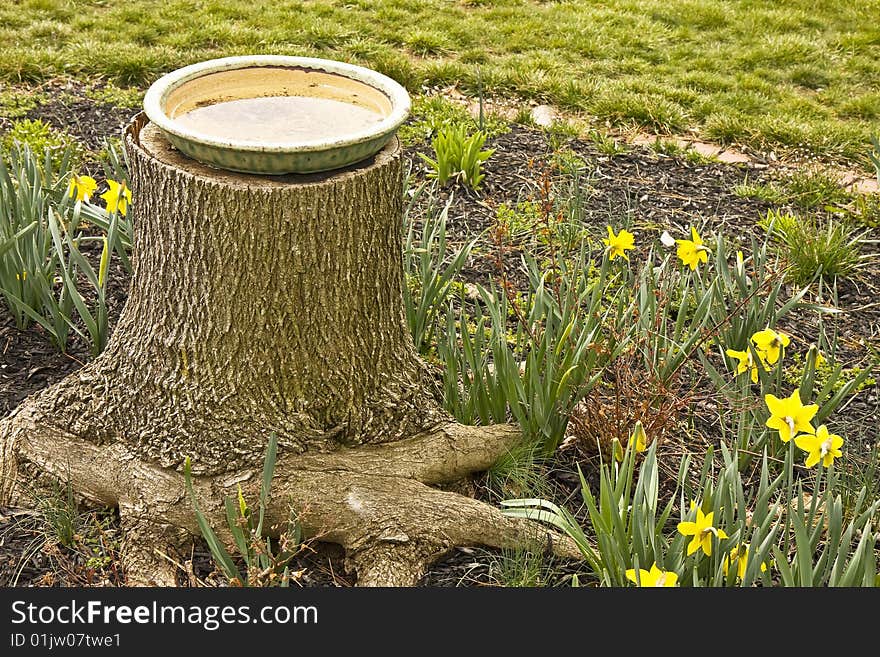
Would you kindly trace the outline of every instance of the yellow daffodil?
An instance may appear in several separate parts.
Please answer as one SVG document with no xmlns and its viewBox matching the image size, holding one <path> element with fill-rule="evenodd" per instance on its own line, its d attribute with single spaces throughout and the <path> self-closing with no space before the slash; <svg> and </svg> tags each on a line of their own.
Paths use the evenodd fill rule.
<svg viewBox="0 0 880 657">
<path fill-rule="evenodd" d="M 688 266 L 695 271 L 700 262 L 707 263 L 709 249 L 703 245 L 703 243 L 695 228 L 691 228 L 692 240 L 677 240 L 678 245 L 677 255 L 684 265 Z"/>
<path fill-rule="evenodd" d="M 641 421 L 637 421 L 630 439 L 631 444 L 633 444 L 636 453 L 641 453 L 646 451 L 647 447 L 647 436 Z"/>
<path fill-rule="evenodd" d="M 750 350 L 740 351 L 731 349 L 727 349 L 725 353 L 729 356 L 738 360 L 736 374 L 738 375 L 749 370 L 752 383 L 758 383 L 758 367 Z"/>
<path fill-rule="evenodd" d="M 607 226 L 608 237 L 602 241 L 606 245 L 610 260 L 614 260 L 618 255 L 628 261 L 628 257 L 624 251 L 634 249 L 634 235 L 622 228 L 616 236 L 611 226 Z"/>
<path fill-rule="evenodd" d="M 677 573 L 660 570 L 655 563 L 652 565 L 650 570 L 639 569 L 637 578 L 635 569 L 628 569 L 626 572 L 626 578 L 641 587 L 676 587 L 678 578 Z"/>
<path fill-rule="evenodd" d="M 751 335 L 751 341 L 768 364 L 775 364 L 790 342 L 789 338 L 786 334 L 777 332 L 768 328 Z"/>
<path fill-rule="evenodd" d="M 772 416 L 765 422 L 767 427 L 778 430 L 781 440 L 786 443 L 801 433 L 814 434 L 815 430 L 810 422 L 818 411 L 818 404 L 803 405 L 799 393 L 799 389 L 795 389 L 793 393 L 786 399 L 780 399 L 770 393 L 765 396 L 765 402 Z"/>
<path fill-rule="evenodd" d="M 679 522 L 678 526 L 678 530 L 682 535 L 693 537 L 687 548 L 687 555 L 689 556 L 701 548 L 707 556 L 711 556 L 712 552 L 712 536 L 722 539 L 729 538 L 723 530 L 718 529 L 713 526 L 713 520 L 714 512 L 704 514 L 701 508 L 696 507 L 696 521 L 687 521 Z"/>
<path fill-rule="evenodd" d="M 833 463 L 834 459 L 842 456 L 841 448 L 844 442 L 841 436 L 829 433 L 827 427 L 823 424 L 816 429 L 815 435 L 802 435 L 795 438 L 795 445 L 808 453 L 805 462 L 806 467 L 812 467 L 821 461 L 824 467 L 830 467 Z"/>
<path fill-rule="evenodd" d="M 749 553 L 750 547 L 748 543 L 744 543 L 734 547 L 730 552 L 729 555 L 725 556 L 722 566 L 725 577 L 727 576 L 730 566 L 733 565 L 737 568 L 737 578 L 744 579 L 747 568 L 749 559 Z M 767 564 L 762 562 L 760 566 L 761 572 L 766 572 L 767 568 Z"/>
<path fill-rule="evenodd" d="M 88 201 L 97 188 L 97 183 L 94 178 L 87 175 L 80 176 L 74 175 L 71 176 L 68 188 L 68 195 L 76 201 Z"/>
<path fill-rule="evenodd" d="M 120 183 L 114 180 L 108 179 L 107 182 L 110 188 L 105 193 L 101 194 L 101 198 L 105 200 L 107 212 L 112 214 L 118 211 L 122 216 L 126 215 L 128 206 L 132 199 L 132 195 L 125 182 Z"/>
</svg>

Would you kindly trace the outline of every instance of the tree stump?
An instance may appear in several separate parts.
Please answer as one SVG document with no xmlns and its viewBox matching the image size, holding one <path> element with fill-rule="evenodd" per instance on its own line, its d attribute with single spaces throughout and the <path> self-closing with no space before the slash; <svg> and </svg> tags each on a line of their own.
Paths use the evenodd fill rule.
<svg viewBox="0 0 880 657">
<path fill-rule="evenodd" d="M 0 424 L 0 503 L 16 499 L 21 471 L 39 470 L 66 481 L 83 497 L 120 508 L 124 533 L 124 562 L 132 584 L 174 584 L 173 570 L 161 555 L 199 532 L 183 486 L 182 464 L 190 456 L 201 506 L 218 531 L 225 525 L 222 499 L 241 485 L 246 494 L 257 495 L 263 456 L 270 432 L 278 435 L 279 453 L 267 526 L 284 522 L 293 503 L 307 534 L 342 544 L 361 585 L 413 585 L 430 561 L 455 545 L 519 546 L 579 557 L 573 542 L 530 521 L 507 518 L 491 506 L 434 487 L 486 469 L 520 439 L 513 426 L 468 427 L 456 424 L 442 411 L 431 375 L 416 353 L 406 325 L 402 300 L 402 159 L 396 138 L 372 159 L 348 169 L 309 176 L 266 177 L 227 172 L 207 167 L 178 153 L 141 114 L 124 131 L 134 200 L 133 270 L 128 299 L 105 351 L 77 372 L 27 399 Z"/>
</svg>

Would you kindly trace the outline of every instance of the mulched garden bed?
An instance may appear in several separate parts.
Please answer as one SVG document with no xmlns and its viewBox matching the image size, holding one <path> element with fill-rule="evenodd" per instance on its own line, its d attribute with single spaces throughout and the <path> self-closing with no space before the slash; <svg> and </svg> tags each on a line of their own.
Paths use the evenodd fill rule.
<svg viewBox="0 0 880 657">
<path fill-rule="evenodd" d="M 56 129 L 64 131 L 74 136 L 87 149 L 94 152 L 100 151 L 106 140 L 120 138 L 122 128 L 134 115 L 140 111 L 140 107 L 119 107 L 96 101 L 86 95 L 87 91 L 99 91 L 101 87 L 100 83 L 88 86 L 72 80 L 54 80 L 46 83 L 40 87 L 40 92 L 52 100 L 39 104 L 27 112 L 24 118 L 44 121 Z"/>
<path fill-rule="evenodd" d="M 606 223 L 627 224 L 644 236 L 666 230 L 682 237 L 690 225 L 704 226 L 704 231 L 746 237 L 771 205 L 735 195 L 736 184 L 772 179 L 774 173 L 763 165 L 693 164 L 682 158 L 658 155 L 648 148 L 634 147 L 617 155 L 605 155 L 589 142 L 569 138 L 564 145 L 583 162 L 582 183 L 588 187 L 587 228 L 596 238 L 603 237 Z M 38 516 L 31 509 L 0 509 L 0 586 L 118 585 L 125 582 L 115 559 L 119 533 L 112 514 L 102 513 L 107 543 L 98 550 L 103 560 L 89 553 L 95 545 L 69 549 L 47 541 Z M 459 243 L 480 233 L 483 246 L 501 203 L 512 204 L 539 196 L 542 177 L 558 175 L 551 166 L 554 151 L 546 132 L 514 126 L 511 131 L 495 138 L 486 145 L 496 150 L 485 166 L 486 180 L 478 194 L 458 186 L 441 191 L 440 202 L 450 201 L 449 228 L 451 240 Z M 68 354 L 60 354 L 36 328 L 20 332 L 6 313 L 0 313 L 0 418 L 30 394 L 57 381 L 82 366 L 90 357 L 83 345 L 73 339 Z M 29 118 L 41 118 L 83 140 L 89 149 L 99 149 L 105 137 L 116 137 L 137 108 L 114 108 L 85 98 L 80 85 L 66 84 L 62 93 L 49 95 L 58 99 L 31 110 Z M 836 321 L 843 347 L 842 356 L 850 365 L 865 355 L 870 347 L 880 348 L 880 264 L 875 259 L 859 282 L 843 282 L 838 293 L 843 316 Z M 499 550 L 457 549 L 427 572 L 423 586 L 492 586 L 504 580 Z M 353 583 L 344 570 L 341 552 L 333 546 L 317 544 L 291 567 L 304 572 L 298 583 L 304 586 L 347 586 Z M 839 414 L 875 437 L 880 406 L 876 384 L 856 397 Z M 557 488 L 554 498 L 575 508 L 580 501 L 573 453 L 565 452 L 551 466 L 551 481 Z M 181 571 L 181 584 L 222 585 L 204 544 L 199 543 Z M 463 273 L 468 281 L 486 283 L 497 271 L 488 245 L 476 254 Z M 545 586 L 568 585 L 577 565 L 556 562 L 551 569 L 546 562 L 535 579 Z M 790 318 L 784 327 L 805 344 L 816 339 L 815 317 Z M 125 301 L 127 277 L 118 265 L 110 272 L 114 318 Z M 417 153 L 428 150 L 427 144 L 406 149 L 417 179 L 425 173 Z M 477 481 L 477 496 L 487 499 L 491 496 L 483 482 Z"/>
</svg>

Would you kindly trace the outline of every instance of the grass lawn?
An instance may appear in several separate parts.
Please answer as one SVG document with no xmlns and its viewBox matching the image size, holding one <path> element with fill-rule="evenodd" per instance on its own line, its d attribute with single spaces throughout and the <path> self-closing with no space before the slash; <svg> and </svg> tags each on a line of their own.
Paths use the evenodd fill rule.
<svg viewBox="0 0 880 657">
<path fill-rule="evenodd" d="M 417 3 L 394 0 L 248 2 L 244 0 L 14 0 L 0 5 L 0 80 L 33 82 L 56 76 L 103 77 L 137 94 L 162 73 L 192 62 L 233 54 L 266 53 L 319 56 L 364 64 L 390 75 L 417 93 L 426 85 L 458 85 L 467 91 L 545 101 L 617 126 L 643 126 L 661 133 L 697 132 L 702 138 L 868 166 L 869 136 L 880 131 L 880 2 L 876 0 L 782 0 L 770 3 L 756 0 L 681 0 L 626 0 L 550 2 L 515 0 L 426 0 Z"/>
</svg>

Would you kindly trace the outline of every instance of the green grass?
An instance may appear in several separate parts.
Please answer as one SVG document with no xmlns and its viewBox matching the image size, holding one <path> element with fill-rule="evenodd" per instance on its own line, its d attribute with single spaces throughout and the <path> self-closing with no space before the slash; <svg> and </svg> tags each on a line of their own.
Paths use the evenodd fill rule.
<svg viewBox="0 0 880 657">
<path fill-rule="evenodd" d="M 546 563 L 543 555 L 522 550 L 507 549 L 502 551 L 501 555 L 495 559 L 492 565 L 492 571 L 499 584 L 505 587 L 530 588 L 547 586 L 547 581 L 552 574 L 552 567 Z"/>
<path fill-rule="evenodd" d="M 136 87 L 120 87 L 110 82 L 105 84 L 99 84 L 85 89 L 85 95 L 95 101 L 104 104 L 117 107 L 136 107 L 141 104 L 143 95 L 140 89 Z"/>
<path fill-rule="evenodd" d="M 846 222 L 828 218 L 823 220 L 771 211 L 760 223 L 775 238 L 781 254 L 787 263 L 787 274 L 791 281 L 800 286 L 808 284 L 818 275 L 828 279 L 853 277 L 862 267 L 867 256 L 861 256 L 862 234 L 857 232 Z"/>
<path fill-rule="evenodd" d="M 786 181 L 786 186 L 794 205 L 803 209 L 820 208 L 827 206 L 841 205 L 845 204 L 850 200 L 850 196 L 835 177 L 823 171 L 815 169 L 802 169 L 793 173 Z"/>
<path fill-rule="evenodd" d="M 22 89 L 7 88 L 9 89 L 0 88 L 0 117 L 12 120 L 24 117 L 28 112 L 34 108 L 44 99 L 42 94 Z"/>
<path fill-rule="evenodd" d="M 72 157 L 71 162 L 74 168 L 81 157 L 83 149 L 76 139 L 64 132 L 56 130 L 42 120 L 19 119 L 13 122 L 9 130 L 0 139 L 0 143 L 4 156 L 14 149 L 17 144 L 29 147 L 39 160 L 48 151 L 53 167 L 57 170 L 62 162 L 65 152 L 69 150 Z"/>
<path fill-rule="evenodd" d="M 867 153 L 880 111 L 876 82 L 880 74 L 880 24 L 871 18 L 880 15 L 880 0 L 843 1 L 781 0 L 777 2 L 689 0 L 627 0 L 552 2 L 513 0 L 474 2 L 375 0 L 252 3 L 244 0 L 132 0 L 116 3 L 81 0 L 22 0 L 0 5 L 0 80 L 37 82 L 54 76 L 103 77 L 122 88 L 148 85 L 162 73 L 195 61 L 232 54 L 265 53 L 320 56 L 363 64 L 389 74 L 416 93 L 425 85 L 457 85 L 475 96 L 480 80 L 486 93 L 552 102 L 567 110 L 582 111 L 618 126 L 638 124 L 661 133 L 697 128 L 705 138 L 810 153 L 868 164 Z"/>
<path fill-rule="evenodd" d="M 552 487 L 541 467 L 541 460 L 539 452 L 534 446 L 526 443 L 514 448 L 495 463 L 487 472 L 487 482 L 493 491 L 505 497 L 524 497 L 547 496 L 552 495 Z"/>
<path fill-rule="evenodd" d="M 659 155 L 663 155 L 672 157 L 681 156 L 685 154 L 686 149 L 678 144 L 675 140 L 665 139 L 658 137 L 651 143 L 650 148 Z"/>
<path fill-rule="evenodd" d="M 832 209 L 840 213 L 859 196 L 846 190 L 837 177 L 815 166 L 798 169 L 776 181 L 761 183 L 754 183 L 747 180 L 733 187 L 734 194 L 744 198 L 752 198 L 778 205 L 787 204 L 804 211 L 818 211 Z"/>
<path fill-rule="evenodd" d="M 508 121 L 486 111 L 483 118 L 483 125 L 480 126 L 479 117 L 473 117 L 465 106 L 446 99 L 441 96 L 420 96 L 413 99 L 411 114 L 413 118 L 399 129 L 398 134 L 402 141 L 407 144 L 416 143 L 432 139 L 441 129 L 453 126 L 463 126 L 469 133 L 481 129 L 487 137 L 492 137 L 505 133 L 509 128 Z"/>
<path fill-rule="evenodd" d="M 777 185 L 770 183 L 753 183 L 747 180 L 734 186 L 733 190 L 734 194 L 743 198 L 748 198 L 760 200 L 773 204 L 781 205 L 787 202 L 789 197 L 784 189 Z"/>
</svg>

